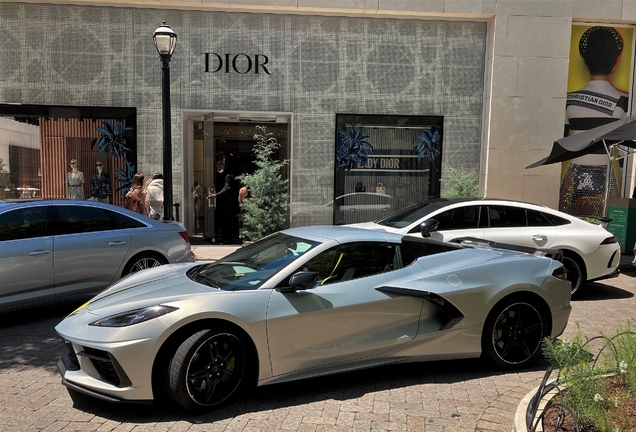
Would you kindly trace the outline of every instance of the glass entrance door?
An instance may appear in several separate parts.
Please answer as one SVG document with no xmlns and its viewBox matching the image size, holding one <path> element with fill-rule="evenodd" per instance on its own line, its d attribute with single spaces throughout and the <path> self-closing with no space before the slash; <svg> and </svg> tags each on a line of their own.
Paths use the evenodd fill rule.
<svg viewBox="0 0 636 432">
<path fill-rule="evenodd" d="M 203 204 L 204 213 L 203 230 L 203 237 L 212 241 L 215 239 L 215 228 L 214 223 L 216 204 L 216 199 L 206 199 L 207 196 L 216 192 L 215 187 L 214 169 L 215 158 L 214 121 L 213 117 L 203 122 L 203 187 L 204 191 Z"/>
<path fill-rule="evenodd" d="M 241 224 L 238 194 L 241 184 L 240 176 L 253 173 L 257 170 L 253 149 L 256 143 L 255 134 L 269 134 L 279 142 L 280 146 L 273 156 L 275 160 L 288 160 L 289 150 L 289 123 L 285 122 L 277 123 L 275 115 L 270 115 L 271 119 L 262 114 L 259 118 L 243 118 L 246 114 L 238 114 L 234 117 L 211 112 L 202 120 L 203 138 L 203 150 L 198 154 L 203 156 L 202 170 L 203 187 L 203 227 L 201 231 L 206 239 L 214 243 L 242 244 L 240 233 Z M 284 178 L 290 178 L 287 165 L 282 174 Z M 223 173 L 218 173 L 217 165 L 221 161 L 223 165 Z M 208 200 L 204 198 L 213 193 L 220 194 L 215 198 Z M 257 125 L 265 127 L 264 133 Z M 225 175 L 229 175 L 229 180 L 225 181 Z"/>
</svg>

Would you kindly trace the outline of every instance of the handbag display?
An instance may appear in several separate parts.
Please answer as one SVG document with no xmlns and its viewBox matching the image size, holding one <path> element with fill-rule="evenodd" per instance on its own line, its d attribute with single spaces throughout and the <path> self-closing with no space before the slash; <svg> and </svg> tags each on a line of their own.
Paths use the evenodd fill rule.
<svg viewBox="0 0 636 432">
<path fill-rule="evenodd" d="M 386 194 L 386 187 L 380 182 L 378 182 L 375 189 L 375 193 L 380 194 Z"/>
<path fill-rule="evenodd" d="M 358 182 L 355 186 L 354 192 L 357 193 L 365 192 L 366 191 L 366 187 L 360 182 Z"/>
</svg>

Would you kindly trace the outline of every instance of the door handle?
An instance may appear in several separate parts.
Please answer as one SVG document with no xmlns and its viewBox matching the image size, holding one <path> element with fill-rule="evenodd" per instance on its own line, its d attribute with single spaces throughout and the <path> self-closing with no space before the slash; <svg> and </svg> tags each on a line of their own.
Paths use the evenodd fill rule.
<svg viewBox="0 0 636 432">
<path fill-rule="evenodd" d="M 28 256 L 38 256 L 38 257 L 50 254 L 50 251 L 48 250 L 35 250 L 37 251 L 32 251 L 28 253 Z"/>
<path fill-rule="evenodd" d="M 543 241 L 547 240 L 547 236 L 546 235 L 536 234 L 537 235 L 532 235 L 532 239 L 536 241 Z"/>
<path fill-rule="evenodd" d="M 122 246 L 126 244 L 126 242 L 120 241 L 113 241 L 108 243 L 108 246 Z"/>
</svg>

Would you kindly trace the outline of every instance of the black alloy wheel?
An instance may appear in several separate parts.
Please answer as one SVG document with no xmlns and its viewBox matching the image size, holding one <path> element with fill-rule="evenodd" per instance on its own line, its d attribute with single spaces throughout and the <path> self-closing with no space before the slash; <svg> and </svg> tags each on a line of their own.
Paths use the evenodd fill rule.
<svg viewBox="0 0 636 432">
<path fill-rule="evenodd" d="M 571 284 L 571 295 L 573 296 L 578 293 L 584 282 L 584 277 L 582 269 L 578 261 L 570 256 L 563 256 L 562 262 L 567 272 L 567 279 Z"/>
<path fill-rule="evenodd" d="M 520 368 L 526 366 L 537 358 L 543 339 L 547 334 L 547 329 L 542 314 L 533 304 L 523 301 L 518 301 L 501 305 L 489 316 L 484 329 L 484 352 L 493 363 L 505 369 Z"/>
<path fill-rule="evenodd" d="M 245 346 L 239 337 L 230 332 L 222 331 L 204 330 L 196 333 L 183 342 L 176 351 L 170 365 L 169 386 L 172 398 L 182 407 L 190 411 L 198 412 L 208 410 L 219 406 L 229 400 L 243 384 L 246 373 L 247 359 Z"/>
</svg>

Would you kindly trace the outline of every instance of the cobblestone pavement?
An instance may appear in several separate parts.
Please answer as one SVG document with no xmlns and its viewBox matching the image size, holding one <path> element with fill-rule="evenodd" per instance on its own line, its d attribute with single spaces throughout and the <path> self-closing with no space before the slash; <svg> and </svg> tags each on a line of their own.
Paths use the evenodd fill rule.
<svg viewBox="0 0 636 432">
<path fill-rule="evenodd" d="M 65 349 L 53 328 L 73 306 L 67 306 L 0 316 L 0 431 L 240 431 L 244 432 L 275 431 L 416 431 L 421 432 L 478 431 L 511 431 L 515 410 L 521 398 L 539 383 L 545 365 L 514 373 L 503 373 L 484 368 L 478 360 L 434 362 L 382 367 L 323 378 L 257 388 L 243 400 L 210 414 L 194 416 L 150 406 L 118 405 L 92 400 L 82 400 L 74 403 L 62 385 L 55 364 Z M 636 272 L 628 268 L 619 278 L 589 285 L 581 298 L 573 302 L 573 312 L 564 337 L 569 338 L 575 333 L 577 321 L 585 335 L 593 336 L 602 332 L 611 334 L 617 327 L 636 317 Z"/>
</svg>

